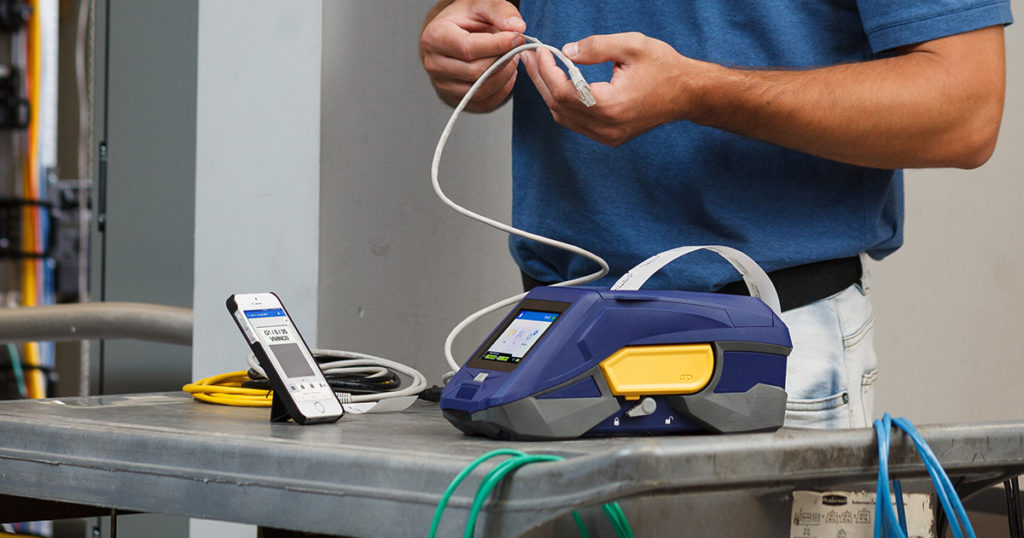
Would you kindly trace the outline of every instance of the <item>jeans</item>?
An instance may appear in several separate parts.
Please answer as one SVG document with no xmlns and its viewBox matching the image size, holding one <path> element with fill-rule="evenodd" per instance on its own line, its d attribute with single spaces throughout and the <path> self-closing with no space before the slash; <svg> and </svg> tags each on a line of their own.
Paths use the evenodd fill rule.
<svg viewBox="0 0 1024 538">
<path fill-rule="evenodd" d="M 788 400 L 784 426 L 789 427 L 822 428 L 849 428 L 870 427 L 872 419 L 874 382 L 877 378 L 877 361 L 873 343 L 874 316 L 869 296 L 870 276 L 865 268 L 861 281 L 834 295 L 807 305 L 782 313 L 782 319 L 790 330 L 793 348 L 788 360 L 786 386 Z"/>
</svg>

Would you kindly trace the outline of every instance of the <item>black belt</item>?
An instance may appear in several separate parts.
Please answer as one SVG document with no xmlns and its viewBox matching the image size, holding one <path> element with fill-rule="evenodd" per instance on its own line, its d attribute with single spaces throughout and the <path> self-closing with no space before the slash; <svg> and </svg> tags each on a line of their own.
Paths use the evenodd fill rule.
<svg viewBox="0 0 1024 538">
<path fill-rule="evenodd" d="M 831 296 L 858 282 L 861 278 L 863 270 L 859 256 L 822 261 L 783 269 L 767 273 L 777 291 L 783 311 L 794 309 Z M 749 295 L 746 284 L 741 280 L 724 285 L 716 292 L 738 295 Z"/>
<path fill-rule="evenodd" d="M 782 310 L 786 311 L 803 306 L 835 294 L 858 282 L 863 274 L 859 256 L 853 257 L 829 260 L 787 268 L 767 273 L 778 293 Z M 716 292 L 737 295 L 749 295 L 746 284 L 741 280 L 727 284 Z M 524 289 L 528 291 L 534 287 L 547 284 L 538 281 L 522 273 Z"/>
</svg>

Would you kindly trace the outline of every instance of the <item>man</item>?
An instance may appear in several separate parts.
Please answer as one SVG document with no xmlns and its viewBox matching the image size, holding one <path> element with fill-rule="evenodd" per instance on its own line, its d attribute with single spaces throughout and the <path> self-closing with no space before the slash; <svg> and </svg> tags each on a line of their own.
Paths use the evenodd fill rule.
<svg viewBox="0 0 1024 538">
<path fill-rule="evenodd" d="M 769 271 L 780 293 L 794 345 L 787 372 L 787 426 L 862 427 L 870 424 L 872 385 L 876 376 L 868 282 L 860 261 L 863 252 L 879 260 L 902 244 L 902 167 L 980 167 L 993 152 L 1002 115 L 1005 75 L 1002 25 L 1012 22 L 1008 0 L 953 0 L 909 2 L 886 0 L 681 2 L 668 0 L 642 2 L 456 0 L 440 2 L 428 15 L 419 44 L 424 65 L 442 101 L 454 106 L 487 65 L 522 41 L 521 32 L 557 46 L 583 68 L 598 105 L 588 109 L 576 99 L 576 90 L 549 52 L 521 53 L 522 71 L 511 61 L 483 85 L 467 109 L 489 112 L 514 95 L 513 218 L 517 227 L 571 243 L 607 258 L 614 278 L 649 255 L 681 245 L 722 244 L 743 250 Z M 592 272 L 590 261 L 513 237 L 510 247 L 528 285 L 558 281 Z M 737 276 L 727 264 L 708 256 L 675 262 L 652 279 L 651 288 L 735 291 Z M 519 80 L 524 70 L 532 84 Z"/>
</svg>

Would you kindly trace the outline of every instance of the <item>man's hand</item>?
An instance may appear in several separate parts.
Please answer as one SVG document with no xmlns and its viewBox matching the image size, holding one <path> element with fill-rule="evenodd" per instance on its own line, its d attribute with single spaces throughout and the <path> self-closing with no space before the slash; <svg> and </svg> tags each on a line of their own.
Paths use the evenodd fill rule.
<svg viewBox="0 0 1024 538">
<path fill-rule="evenodd" d="M 479 76 L 501 55 L 525 41 L 519 34 L 527 29 L 515 5 L 503 0 L 457 0 L 452 2 L 441 1 L 428 16 L 420 40 L 420 53 L 423 64 L 440 98 L 450 106 L 456 106 Z M 491 76 L 477 91 L 465 109 L 476 112 L 486 112 L 495 109 L 507 99 L 515 82 L 517 61 L 510 61 Z"/>
<path fill-rule="evenodd" d="M 696 87 L 689 87 L 687 81 L 698 76 L 702 66 L 709 65 L 682 56 L 666 43 L 637 33 L 592 36 L 564 47 L 563 51 L 574 63 L 585 65 L 613 61 L 613 75 L 610 82 L 591 82 L 591 90 L 597 104 L 589 109 L 577 100 L 576 89 L 549 52 L 544 49 L 521 54 L 528 73 L 558 123 L 605 144 L 616 146 L 662 123 L 686 118 L 694 103 Z"/>
</svg>

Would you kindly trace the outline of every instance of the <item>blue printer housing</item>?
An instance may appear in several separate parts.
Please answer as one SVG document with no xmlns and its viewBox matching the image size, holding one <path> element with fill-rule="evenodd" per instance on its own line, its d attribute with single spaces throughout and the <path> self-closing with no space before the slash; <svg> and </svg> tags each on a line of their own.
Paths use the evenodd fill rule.
<svg viewBox="0 0 1024 538">
<path fill-rule="evenodd" d="M 440 404 L 446 418 L 463 432 L 507 439 L 561 439 L 589 435 L 652 434 L 703 431 L 715 432 L 764 431 L 780 428 L 785 411 L 786 360 L 791 347 L 789 332 L 778 316 L 758 298 L 695 292 L 642 290 L 613 290 L 583 287 L 539 287 L 531 290 L 470 358 L 443 390 Z M 713 363 L 708 381 L 697 390 L 676 394 L 614 394 L 615 381 L 609 382 L 601 363 L 623 349 L 669 350 L 681 344 L 708 344 Z M 551 312 L 554 319 L 520 359 L 498 353 L 500 362 L 493 360 L 492 346 L 523 312 Z M 631 370 L 644 369 L 643 359 L 631 359 Z"/>
</svg>

